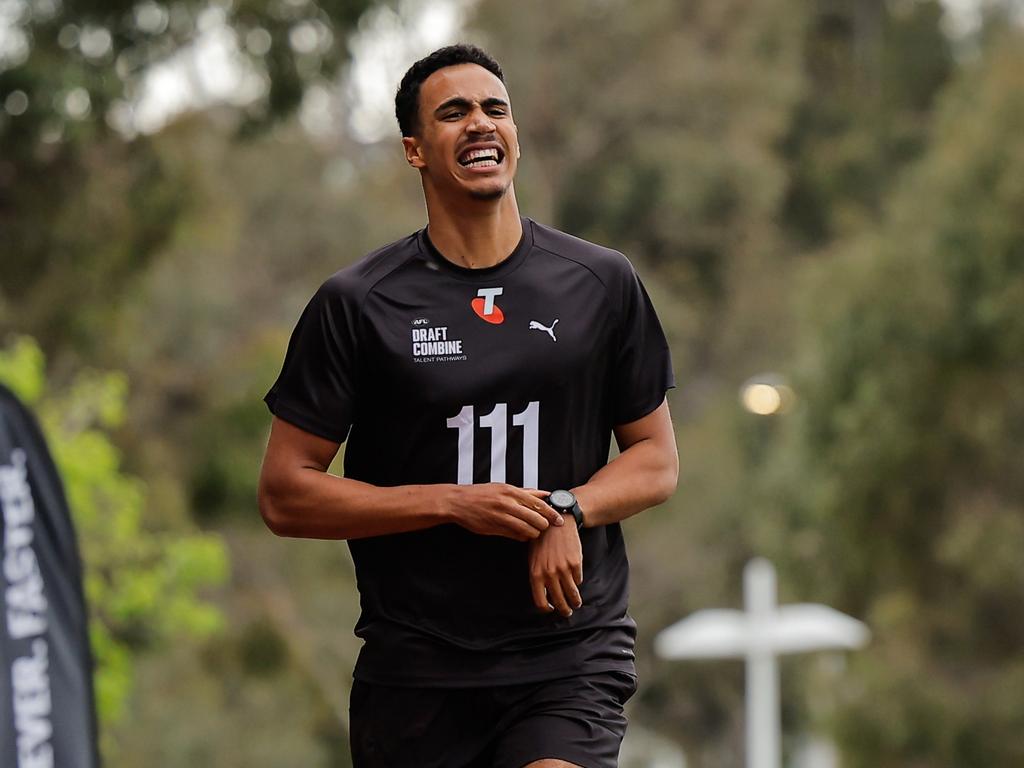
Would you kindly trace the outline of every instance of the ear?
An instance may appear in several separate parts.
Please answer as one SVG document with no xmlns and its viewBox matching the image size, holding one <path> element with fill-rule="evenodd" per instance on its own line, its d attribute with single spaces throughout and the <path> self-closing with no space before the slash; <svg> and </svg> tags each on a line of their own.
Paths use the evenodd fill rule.
<svg viewBox="0 0 1024 768">
<path fill-rule="evenodd" d="M 415 137 L 403 137 L 402 141 L 407 162 L 412 167 L 418 169 L 425 167 L 425 162 L 423 157 L 419 139 Z"/>
</svg>

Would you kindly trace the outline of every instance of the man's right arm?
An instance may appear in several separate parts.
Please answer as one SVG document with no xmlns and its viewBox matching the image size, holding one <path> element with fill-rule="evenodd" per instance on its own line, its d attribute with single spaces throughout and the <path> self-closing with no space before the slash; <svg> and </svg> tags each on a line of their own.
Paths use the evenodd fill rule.
<svg viewBox="0 0 1024 768">
<path fill-rule="evenodd" d="M 544 502 L 547 492 L 494 483 L 474 485 L 437 484 L 382 487 L 329 474 L 327 470 L 338 451 L 339 444 L 307 432 L 275 416 L 259 482 L 259 510 L 268 527 L 279 536 L 327 539 L 353 539 L 418 530 L 445 523 L 455 523 L 477 534 L 502 536 L 522 541 L 534 539 L 551 524 L 563 525 L 563 517 Z"/>
</svg>

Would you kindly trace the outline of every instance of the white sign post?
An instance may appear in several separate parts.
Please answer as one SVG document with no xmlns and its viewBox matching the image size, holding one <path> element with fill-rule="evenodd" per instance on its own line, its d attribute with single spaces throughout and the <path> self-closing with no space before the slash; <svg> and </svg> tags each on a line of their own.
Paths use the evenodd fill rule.
<svg viewBox="0 0 1024 768">
<path fill-rule="evenodd" d="M 781 760 L 781 731 L 777 657 L 781 654 L 831 649 L 855 649 L 867 644 L 870 636 L 868 628 L 859 621 L 821 604 L 798 604 L 778 606 L 775 571 L 769 560 L 758 558 L 749 562 L 744 570 L 744 611 L 728 609 L 712 609 L 699 611 L 662 631 L 655 640 L 656 652 L 666 659 L 745 658 L 747 663 L 746 684 L 746 768 L 779 768 Z"/>
</svg>

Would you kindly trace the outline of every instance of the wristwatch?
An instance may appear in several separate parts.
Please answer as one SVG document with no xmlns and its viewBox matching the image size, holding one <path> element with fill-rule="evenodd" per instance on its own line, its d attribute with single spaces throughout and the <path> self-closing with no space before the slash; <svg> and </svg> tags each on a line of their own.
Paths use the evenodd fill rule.
<svg viewBox="0 0 1024 768">
<path fill-rule="evenodd" d="M 574 494 L 566 490 L 555 490 L 550 493 L 546 500 L 549 505 L 557 511 L 565 515 L 571 514 L 575 520 L 577 529 L 582 529 L 584 524 L 582 511 Z"/>
</svg>

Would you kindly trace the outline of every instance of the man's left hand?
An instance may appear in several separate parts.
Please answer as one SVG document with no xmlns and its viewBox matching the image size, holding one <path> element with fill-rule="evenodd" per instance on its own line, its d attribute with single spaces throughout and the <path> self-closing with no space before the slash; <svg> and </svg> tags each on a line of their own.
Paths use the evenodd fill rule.
<svg viewBox="0 0 1024 768">
<path fill-rule="evenodd" d="M 582 601 L 578 587 L 583 582 L 582 547 L 578 531 L 570 517 L 563 526 L 550 526 L 536 539 L 529 542 L 529 574 L 534 602 L 539 609 L 545 612 L 558 611 L 563 617 L 571 616 L 572 610 L 581 606 Z"/>
</svg>

